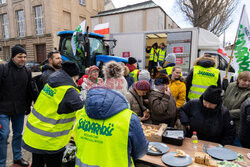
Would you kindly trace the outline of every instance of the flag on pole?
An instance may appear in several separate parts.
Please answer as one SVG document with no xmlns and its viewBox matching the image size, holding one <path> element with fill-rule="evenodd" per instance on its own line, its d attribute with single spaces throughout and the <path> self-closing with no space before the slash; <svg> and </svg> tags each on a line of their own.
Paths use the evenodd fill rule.
<svg viewBox="0 0 250 167">
<path fill-rule="evenodd" d="M 109 23 L 105 23 L 103 24 L 99 24 L 94 27 L 94 33 L 103 34 L 101 35 L 108 34 L 109 34 Z"/>
<path fill-rule="evenodd" d="M 223 56 L 227 56 L 227 54 L 223 47 L 220 47 L 217 52 L 223 55 Z"/>
<path fill-rule="evenodd" d="M 250 71 L 250 49 L 250 27 L 247 13 L 244 5 L 243 7 L 241 16 L 237 32 L 237 37 L 235 44 L 235 48 L 234 52 L 233 63 L 236 69 L 236 71 L 240 72 L 245 71 Z"/>
<path fill-rule="evenodd" d="M 78 26 L 76 30 L 75 30 L 72 36 L 71 43 L 72 49 L 75 57 L 76 54 L 77 44 L 76 36 L 76 32 L 80 32 L 85 33 L 85 28 L 86 20 L 85 20 L 79 25 Z"/>
</svg>

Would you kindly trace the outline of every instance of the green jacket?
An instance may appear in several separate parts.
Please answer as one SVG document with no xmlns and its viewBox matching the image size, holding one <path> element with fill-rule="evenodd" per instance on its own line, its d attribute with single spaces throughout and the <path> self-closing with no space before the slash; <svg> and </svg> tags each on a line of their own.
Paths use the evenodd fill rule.
<svg viewBox="0 0 250 167">
<path fill-rule="evenodd" d="M 236 131 L 238 135 L 240 124 L 240 108 L 242 103 L 249 97 L 250 97 L 250 88 L 244 89 L 242 89 L 238 88 L 237 83 L 238 82 L 232 82 L 234 83 L 230 83 L 226 90 L 226 91 L 223 97 L 223 105 L 225 105 L 229 110 L 231 116 L 234 121 L 236 126 Z"/>
</svg>

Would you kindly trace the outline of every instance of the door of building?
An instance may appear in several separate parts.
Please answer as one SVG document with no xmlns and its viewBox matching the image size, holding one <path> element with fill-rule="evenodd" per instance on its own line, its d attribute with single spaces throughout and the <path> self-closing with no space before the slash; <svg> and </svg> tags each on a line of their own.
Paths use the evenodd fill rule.
<svg viewBox="0 0 250 167">
<path fill-rule="evenodd" d="M 46 44 L 38 44 L 40 45 L 36 45 L 36 58 L 37 62 L 41 63 L 46 60 L 47 56 L 46 55 Z"/>
</svg>

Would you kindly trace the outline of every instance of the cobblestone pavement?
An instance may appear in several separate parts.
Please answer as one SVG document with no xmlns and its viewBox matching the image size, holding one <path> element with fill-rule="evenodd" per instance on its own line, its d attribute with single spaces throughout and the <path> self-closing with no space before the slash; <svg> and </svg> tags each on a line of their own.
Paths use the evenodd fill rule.
<svg viewBox="0 0 250 167">
<path fill-rule="evenodd" d="M 6 167 L 12 167 L 13 161 L 12 146 L 11 148 L 12 138 L 13 134 L 12 133 L 11 125 L 10 124 L 10 129 L 11 129 L 8 141 L 9 142 L 8 146 L 7 155 Z M 22 151 L 23 157 L 24 159 L 30 161 L 31 163 L 32 158 L 32 154 L 29 152 L 23 149 L 23 153 Z M 28 117 L 26 115 L 25 120 L 24 127 L 26 124 L 26 122 Z"/>
</svg>

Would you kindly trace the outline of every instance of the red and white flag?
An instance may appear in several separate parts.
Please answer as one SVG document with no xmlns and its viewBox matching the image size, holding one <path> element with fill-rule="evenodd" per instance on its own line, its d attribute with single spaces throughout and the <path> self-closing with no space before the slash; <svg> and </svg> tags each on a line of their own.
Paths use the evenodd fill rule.
<svg viewBox="0 0 250 167">
<path fill-rule="evenodd" d="M 220 48 L 219 48 L 217 52 L 225 56 L 227 56 L 227 54 L 223 47 L 222 47 Z"/>
<path fill-rule="evenodd" d="M 105 23 L 103 24 L 99 24 L 94 27 L 94 33 L 103 34 L 101 35 L 108 34 L 109 34 L 109 23 Z"/>
</svg>

